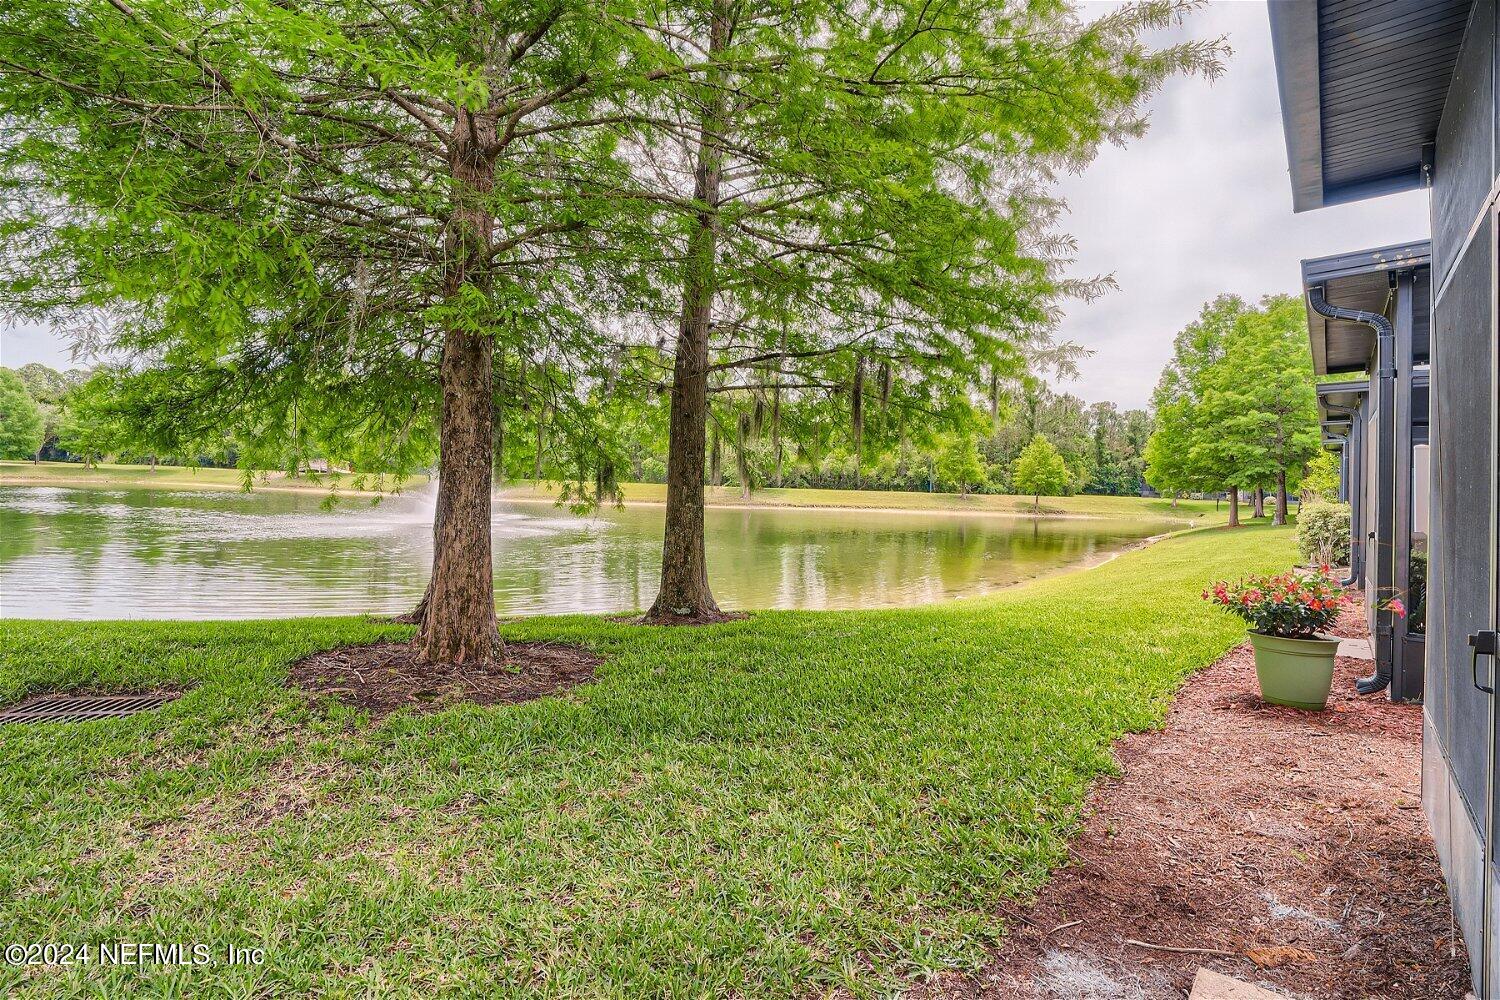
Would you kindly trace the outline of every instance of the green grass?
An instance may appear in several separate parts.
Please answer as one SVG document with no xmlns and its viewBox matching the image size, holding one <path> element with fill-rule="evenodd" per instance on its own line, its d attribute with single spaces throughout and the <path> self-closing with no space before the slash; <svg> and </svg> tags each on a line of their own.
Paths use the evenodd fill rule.
<svg viewBox="0 0 1500 1000">
<path fill-rule="evenodd" d="M 1034 499 L 1029 496 L 974 494 L 964 497 L 957 494 L 899 491 L 811 489 L 756 489 L 748 500 L 742 499 L 737 487 L 706 489 L 708 506 L 740 506 L 849 508 L 978 513 L 1030 514 Z M 1044 513 L 1110 517 L 1143 517 L 1200 520 L 1206 524 L 1226 521 L 1228 508 L 1211 500 L 1181 500 L 1175 508 L 1169 499 L 1113 496 L 1041 497 L 1040 507 Z M 621 489 L 626 503 L 665 503 L 665 485 L 645 483 L 623 483 Z M 557 489 L 545 483 L 539 488 L 523 483 L 506 488 L 507 499 L 553 499 Z"/>
<path fill-rule="evenodd" d="M 28 485 L 113 488 L 132 487 L 180 490 L 241 490 L 244 485 L 244 473 L 238 469 L 181 467 L 160 465 L 153 471 L 149 466 L 103 464 L 86 469 L 81 463 L 0 461 L 0 485 Z M 334 489 L 346 493 L 370 492 L 395 487 L 395 480 L 387 476 L 377 484 L 377 477 L 335 473 L 290 477 L 279 471 L 255 473 L 254 487 L 327 493 Z M 402 489 L 412 489 L 425 484 L 428 477 L 419 475 L 403 480 Z"/>
<path fill-rule="evenodd" d="M 933 971 L 976 965 L 1000 932 L 996 904 L 1032 893 L 1062 859 L 1089 782 L 1111 769 L 1110 745 L 1124 733 L 1157 725 L 1182 678 L 1238 641 L 1244 628 L 1198 599 L 1211 577 L 1282 568 L 1294 560 L 1290 532 L 1259 527 L 1187 533 L 1103 565 L 982 598 L 893 612 L 770 613 L 711 628 L 649 629 L 586 616 L 506 622 L 508 637 L 587 643 L 605 658 L 596 683 L 569 696 L 496 709 L 460 705 L 430 716 L 395 715 L 377 724 L 342 706 L 312 702 L 283 686 L 287 662 L 321 647 L 407 634 L 403 628 L 353 619 L 198 624 L 0 622 L 0 701 L 49 687 L 191 685 L 189 693 L 160 712 L 123 720 L 0 727 L 0 942 L 160 941 L 265 947 L 263 967 L 0 969 L 0 994 L 11 996 L 791 996 L 840 988 L 871 996 Z"/>
</svg>

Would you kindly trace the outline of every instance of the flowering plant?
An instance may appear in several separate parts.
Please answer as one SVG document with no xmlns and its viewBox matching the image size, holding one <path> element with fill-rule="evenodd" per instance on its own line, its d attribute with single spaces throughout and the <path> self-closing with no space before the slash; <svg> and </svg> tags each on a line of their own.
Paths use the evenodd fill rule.
<svg viewBox="0 0 1500 1000">
<path fill-rule="evenodd" d="M 1246 578 L 1234 583 L 1219 581 L 1203 592 L 1203 597 L 1243 618 L 1253 631 L 1266 635 L 1288 638 L 1306 638 L 1334 623 L 1345 596 L 1329 574 L 1327 565 L 1314 572 L 1292 571 L 1278 575 Z"/>
</svg>

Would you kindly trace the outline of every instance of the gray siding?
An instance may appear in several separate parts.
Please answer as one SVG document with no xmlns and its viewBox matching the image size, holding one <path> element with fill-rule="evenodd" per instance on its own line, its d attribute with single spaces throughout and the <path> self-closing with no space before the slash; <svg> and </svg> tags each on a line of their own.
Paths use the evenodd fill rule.
<svg viewBox="0 0 1500 1000">
<path fill-rule="evenodd" d="M 1495 0 L 1480 0 L 1475 5 L 1437 133 L 1433 202 L 1433 256 L 1439 287 L 1453 265 L 1474 217 L 1484 202 L 1496 174 L 1494 152 L 1497 123 L 1494 98 Z"/>
</svg>

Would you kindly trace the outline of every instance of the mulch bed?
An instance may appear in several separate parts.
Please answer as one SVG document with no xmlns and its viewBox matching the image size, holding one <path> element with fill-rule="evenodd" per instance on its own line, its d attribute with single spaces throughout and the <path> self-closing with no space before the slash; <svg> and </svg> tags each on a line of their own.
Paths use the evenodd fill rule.
<svg viewBox="0 0 1500 1000">
<path fill-rule="evenodd" d="M 714 613 L 697 612 L 689 615 L 680 615 L 669 613 L 665 615 L 653 616 L 646 614 L 635 616 L 620 616 L 611 620 L 626 624 L 672 627 L 721 624 L 730 622 L 748 620 L 751 616 L 745 612 L 720 612 Z"/>
<path fill-rule="evenodd" d="M 946 978 L 921 993 L 928 997 L 1095 1000 L 1181 1000 L 1200 965 L 1302 998 L 1464 998 L 1469 985 L 1468 961 L 1454 928 L 1435 851 L 1420 806 L 1421 709 L 1353 694 L 1353 682 L 1371 668 L 1368 660 L 1340 657 L 1328 710 L 1312 713 L 1266 705 L 1259 698 L 1248 644 L 1194 677 L 1181 692 L 1162 731 L 1129 736 L 1115 749 L 1122 776 L 1102 782 L 1091 795 L 1070 862 L 1045 885 L 1034 905 L 1008 909 L 1010 931 L 987 968 L 976 976 Z M 1364 635 L 1356 610 L 1349 610 L 1336 632 Z M 1181 953 L 1146 948 L 1132 942 L 1200 951 Z"/>
<path fill-rule="evenodd" d="M 489 668 L 419 663 L 412 647 L 407 643 L 387 642 L 346 647 L 316 653 L 292 665 L 288 684 L 315 694 L 328 695 L 380 717 L 402 707 L 427 712 L 462 702 L 490 705 L 518 703 L 552 695 L 592 681 L 600 659 L 584 648 L 568 644 L 529 642 L 505 642 L 503 661 Z"/>
</svg>

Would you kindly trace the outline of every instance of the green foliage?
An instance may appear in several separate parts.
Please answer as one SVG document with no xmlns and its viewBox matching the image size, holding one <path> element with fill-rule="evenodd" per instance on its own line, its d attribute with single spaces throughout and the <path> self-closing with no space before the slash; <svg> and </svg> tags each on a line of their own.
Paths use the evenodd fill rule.
<svg viewBox="0 0 1500 1000">
<path fill-rule="evenodd" d="M 1346 596 L 1326 572 L 1320 570 L 1315 572 L 1291 571 L 1272 576 L 1250 576 L 1231 583 L 1219 581 L 1203 592 L 1203 597 L 1244 620 L 1252 630 L 1264 635 L 1291 638 L 1305 638 L 1331 626 L 1337 619 Z"/>
<path fill-rule="evenodd" d="M 1065 493 L 1071 480 L 1067 466 L 1062 456 L 1047 438 L 1038 433 L 1015 460 L 1013 472 L 1013 482 L 1018 494 L 1031 494 L 1038 505 L 1040 495 L 1059 495 Z"/>
<path fill-rule="evenodd" d="M 34 456 L 43 444 L 44 434 L 43 416 L 36 402 L 29 393 L 21 377 L 9 368 L 0 368 L 0 458 L 18 458 Z"/>
<path fill-rule="evenodd" d="M 1062 863 L 1091 783 L 1111 771 L 1114 740 L 1159 725 L 1179 684 L 1243 638 L 1237 622 L 1195 599 L 1203 578 L 1270 571 L 1294 557 L 1289 531 L 1200 532 L 1123 555 L 1108 565 L 978 599 L 898 611 L 757 614 L 745 621 L 694 629 L 641 628 L 602 617 L 526 618 L 505 625 L 512 640 L 587 644 L 604 658 L 596 682 L 566 695 L 506 707 L 453 706 L 372 724 L 351 708 L 306 698 L 286 685 L 287 664 L 319 648 L 410 636 L 411 629 L 359 618 L 240 622 L 0 622 L 0 701 L 48 689 L 185 687 L 185 695 L 159 712 L 95 723 L 0 726 L 0 843 L 12 892 L 0 910 L 0 940 L 154 940 L 164 927 L 221 955 L 228 944 L 265 947 L 265 965 L 202 968 L 58 967 L 44 975 L 0 965 L 0 993 L 46 1000 L 92 995 L 368 996 L 442 983 L 427 992 L 466 997 L 595 996 L 889 996 L 928 975 L 982 966 L 1003 926 L 1002 905 L 1030 894 Z"/>
<path fill-rule="evenodd" d="M 967 496 L 973 487 L 983 482 L 985 471 L 975 440 L 968 435 L 952 435 L 938 453 L 935 465 L 938 480 L 963 496 Z"/>
<path fill-rule="evenodd" d="M 1305 312 L 1296 297 L 1280 295 L 1266 297 L 1254 308 L 1234 296 L 1222 296 L 1206 306 L 1199 319 L 1177 336 L 1174 357 L 1163 373 L 1155 393 L 1156 425 L 1146 450 L 1147 480 L 1161 492 L 1199 492 L 1291 486 L 1319 449 L 1315 394 L 1305 330 Z"/>
<path fill-rule="evenodd" d="M 1065 277 L 1069 242 L 1055 227 L 1058 207 L 1039 180 L 1145 128 L 1144 100 L 1175 72 L 1217 73 L 1222 46 L 1215 41 L 1150 45 L 1189 5 L 1159 0 L 1083 17 L 1065 4 L 883 2 L 851 19 L 839 4 L 778 2 L 735 11 L 733 32 L 714 39 L 723 4 L 414 4 L 394 10 L 365 0 L 246 7 L 233 15 L 173 0 L 140 4 L 19 0 L 0 11 L 1 193 L 0 287 L 18 314 L 65 323 L 109 315 L 96 343 L 168 374 L 117 410 L 131 436 L 160 441 L 166 428 L 147 409 L 192 416 L 186 437 L 257 467 L 292 468 L 316 455 L 399 472 L 434 460 L 442 331 L 475 330 L 493 339 L 500 443 L 515 457 L 508 470 L 597 483 L 623 467 L 646 474 L 669 350 L 616 367 L 620 340 L 646 356 L 676 324 L 689 241 L 711 221 L 714 392 L 736 395 L 733 407 L 781 410 L 739 449 L 748 480 L 778 482 L 793 452 L 809 477 L 838 448 L 860 455 L 854 478 L 887 456 L 904 482 L 921 463 L 907 452 L 961 426 L 982 374 L 1022 375 L 1026 353 L 1047 348 L 1056 302 L 1097 288 Z M 691 168 L 698 152 L 722 158 L 735 178 L 712 200 L 693 189 Z M 1027 428 L 1053 436 L 1082 484 L 1088 468 L 1053 428 Z M 452 155 L 473 131 L 495 134 L 469 157 Z M 852 393 L 856 354 L 871 377 Z M 713 128 L 683 128 L 717 106 Z M 454 167 L 467 162 L 483 176 L 456 181 Z"/>
<path fill-rule="evenodd" d="M 1331 451 L 1321 450 L 1307 464 L 1306 469 L 1300 483 L 1300 491 L 1304 504 L 1317 500 L 1336 502 L 1340 487 L 1340 467 L 1338 457 Z"/>
<path fill-rule="evenodd" d="M 1299 552 L 1304 560 L 1315 565 L 1347 565 L 1350 557 L 1351 535 L 1351 509 L 1349 504 L 1319 500 L 1303 503 L 1297 514 L 1297 537 Z"/>
</svg>

